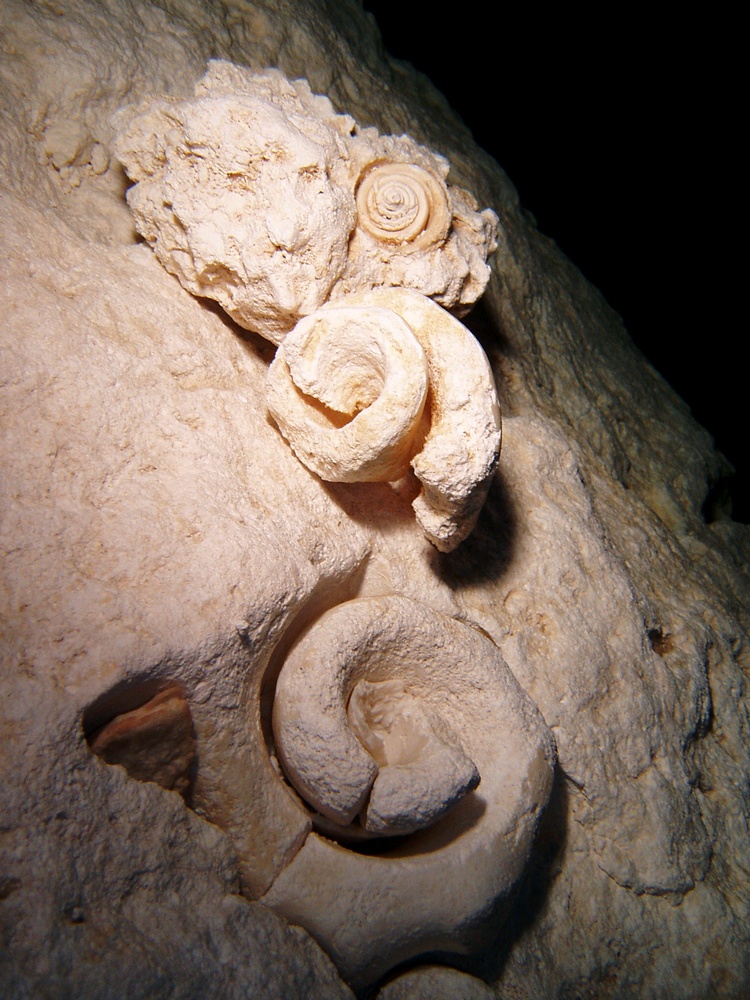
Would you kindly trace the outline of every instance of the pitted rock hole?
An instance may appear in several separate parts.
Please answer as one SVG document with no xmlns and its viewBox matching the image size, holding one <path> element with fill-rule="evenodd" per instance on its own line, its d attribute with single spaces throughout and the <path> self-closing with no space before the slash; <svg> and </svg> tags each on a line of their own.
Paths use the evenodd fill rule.
<svg viewBox="0 0 750 1000">
<path fill-rule="evenodd" d="M 107 764 L 122 766 L 131 778 L 145 782 L 153 782 L 166 789 L 176 791 L 187 801 L 190 794 L 195 768 L 195 741 L 190 708 L 181 688 L 174 684 L 166 686 L 152 681 L 146 681 L 107 694 L 91 705 L 84 714 L 83 725 L 88 747 Z"/>
<path fill-rule="evenodd" d="M 674 650 L 674 641 L 670 633 L 666 632 L 660 627 L 649 629 L 648 636 L 650 644 L 655 653 L 661 657 L 663 657 Z"/>
</svg>

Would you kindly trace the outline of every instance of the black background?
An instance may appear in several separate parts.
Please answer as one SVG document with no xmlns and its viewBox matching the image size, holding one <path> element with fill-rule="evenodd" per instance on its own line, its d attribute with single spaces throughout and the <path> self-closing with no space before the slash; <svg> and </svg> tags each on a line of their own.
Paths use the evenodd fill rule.
<svg viewBox="0 0 750 1000">
<path fill-rule="evenodd" d="M 448 18 L 432 6 L 364 0 L 364 7 L 374 13 L 389 53 L 408 61 L 429 76 L 472 131 L 477 142 L 495 157 L 515 184 L 524 207 L 533 213 L 539 226 L 605 295 L 642 351 L 682 397 L 738 471 L 732 487 L 734 518 L 750 523 L 750 470 L 745 442 L 746 400 L 745 320 L 739 309 L 739 285 L 745 251 L 744 218 L 740 219 L 739 151 L 746 113 L 740 108 L 737 47 L 739 23 L 675 8 L 674 15 L 635 13 L 611 4 L 583 15 L 563 9 L 518 11 L 498 4 L 456 4 Z"/>
</svg>

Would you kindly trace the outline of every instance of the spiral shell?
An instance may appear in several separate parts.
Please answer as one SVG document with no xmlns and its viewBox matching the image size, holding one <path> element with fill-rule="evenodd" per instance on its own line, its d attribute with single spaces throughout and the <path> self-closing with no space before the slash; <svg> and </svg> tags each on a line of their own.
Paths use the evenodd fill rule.
<svg viewBox="0 0 750 1000">
<path fill-rule="evenodd" d="M 483 934 L 494 933 L 494 908 L 508 896 L 524 868 L 536 826 L 551 789 L 555 746 L 542 718 L 517 683 L 493 643 L 479 632 L 405 596 L 360 598 L 338 605 L 316 621 L 288 654 L 277 681 L 273 723 L 276 746 L 285 773 L 303 798 L 329 819 L 313 833 L 263 897 L 263 902 L 312 933 L 355 988 L 375 979 L 397 963 L 433 948 L 462 952 L 481 943 Z M 377 834 L 408 835 L 395 843 L 388 840 L 383 854 L 372 856 L 375 840 L 364 854 L 350 848 L 345 836 L 331 837 L 333 826 L 346 833 L 352 826 Z"/>
<path fill-rule="evenodd" d="M 405 834 L 431 824 L 480 782 L 479 772 L 462 747 L 460 737 L 440 715 L 437 692 L 461 695 L 463 665 L 457 664 L 456 639 L 465 629 L 444 616 L 399 597 L 351 601 L 326 614 L 300 642 L 286 662 L 278 681 L 274 706 L 274 733 L 284 770 L 299 793 L 320 813 L 344 827 L 360 814 L 365 831 L 379 835 Z"/>
<path fill-rule="evenodd" d="M 423 489 L 413 504 L 418 521 L 430 541 L 442 551 L 451 551 L 471 532 L 489 489 L 500 449 L 500 416 L 492 371 L 480 345 L 461 323 L 426 297 L 409 290 L 391 288 L 351 296 L 326 306 L 300 322 L 279 348 L 268 373 L 267 396 L 269 410 L 300 461 L 325 480 L 339 482 L 396 481 L 412 468 Z"/>
<path fill-rule="evenodd" d="M 407 469 L 427 396 L 427 362 L 422 348 L 403 319 L 389 309 L 359 307 L 325 308 L 300 322 L 279 348 L 268 373 L 267 396 L 268 408 L 300 461 L 326 481 L 340 482 L 397 480 Z"/>
<path fill-rule="evenodd" d="M 411 250 L 424 249 L 444 241 L 450 228 L 452 216 L 446 187 L 441 180 L 425 168 L 414 164 L 395 162 L 376 162 L 368 167 L 359 181 L 356 198 L 359 226 L 378 241 L 401 245 L 402 249 Z"/>
</svg>

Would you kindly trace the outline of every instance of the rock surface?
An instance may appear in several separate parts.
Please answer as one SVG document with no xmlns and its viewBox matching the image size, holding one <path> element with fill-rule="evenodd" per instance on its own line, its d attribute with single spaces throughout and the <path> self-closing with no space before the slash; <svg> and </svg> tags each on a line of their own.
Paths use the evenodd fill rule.
<svg viewBox="0 0 750 1000">
<path fill-rule="evenodd" d="M 750 991 L 747 690 L 750 539 L 747 527 L 703 516 L 723 463 L 679 399 L 641 357 L 602 298 L 530 223 L 502 171 L 480 152 L 424 77 L 385 58 L 373 24 L 355 2 L 197 2 L 103 4 L 82 0 L 33 4 L 3 0 L 0 155 L 2 170 L 2 577 L 0 972 L 8 996 L 343 997 L 352 995 L 310 937 L 252 900 L 264 894 L 305 844 L 316 843 L 308 812 L 285 789 L 269 751 L 268 714 L 275 676 L 295 638 L 327 609 L 357 597 L 397 593 L 478 627 L 490 636 L 555 735 L 559 756 L 555 786 L 517 902 L 493 945 L 463 960 L 499 997 L 740 998 Z M 216 56 L 256 70 L 277 66 L 289 77 L 301 76 L 360 124 L 411 137 L 450 158 L 453 180 L 499 214 L 498 247 L 488 292 L 468 320 L 492 361 L 504 416 L 503 456 L 474 534 L 451 554 L 437 554 L 414 522 L 409 489 L 379 484 L 323 484 L 296 460 L 267 419 L 263 388 L 273 349 L 185 291 L 137 239 L 125 199 L 126 179 L 114 156 L 111 116 L 125 105 L 170 96 L 185 100 Z M 89 719 L 102 725 L 177 683 L 190 706 L 198 764 L 189 800 L 98 759 L 87 746 Z"/>
</svg>

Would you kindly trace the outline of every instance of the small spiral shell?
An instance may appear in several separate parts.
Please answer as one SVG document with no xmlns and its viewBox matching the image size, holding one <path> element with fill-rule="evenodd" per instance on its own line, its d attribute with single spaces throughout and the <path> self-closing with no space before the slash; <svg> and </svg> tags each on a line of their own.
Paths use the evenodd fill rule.
<svg viewBox="0 0 750 1000">
<path fill-rule="evenodd" d="M 450 228 L 451 213 L 446 187 L 436 176 L 426 169 L 415 164 L 381 161 L 369 166 L 360 179 L 356 195 L 359 226 L 378 241 L 396 244 L 407 250 L 425 249 L 444 240 Z"/>
</svg>

